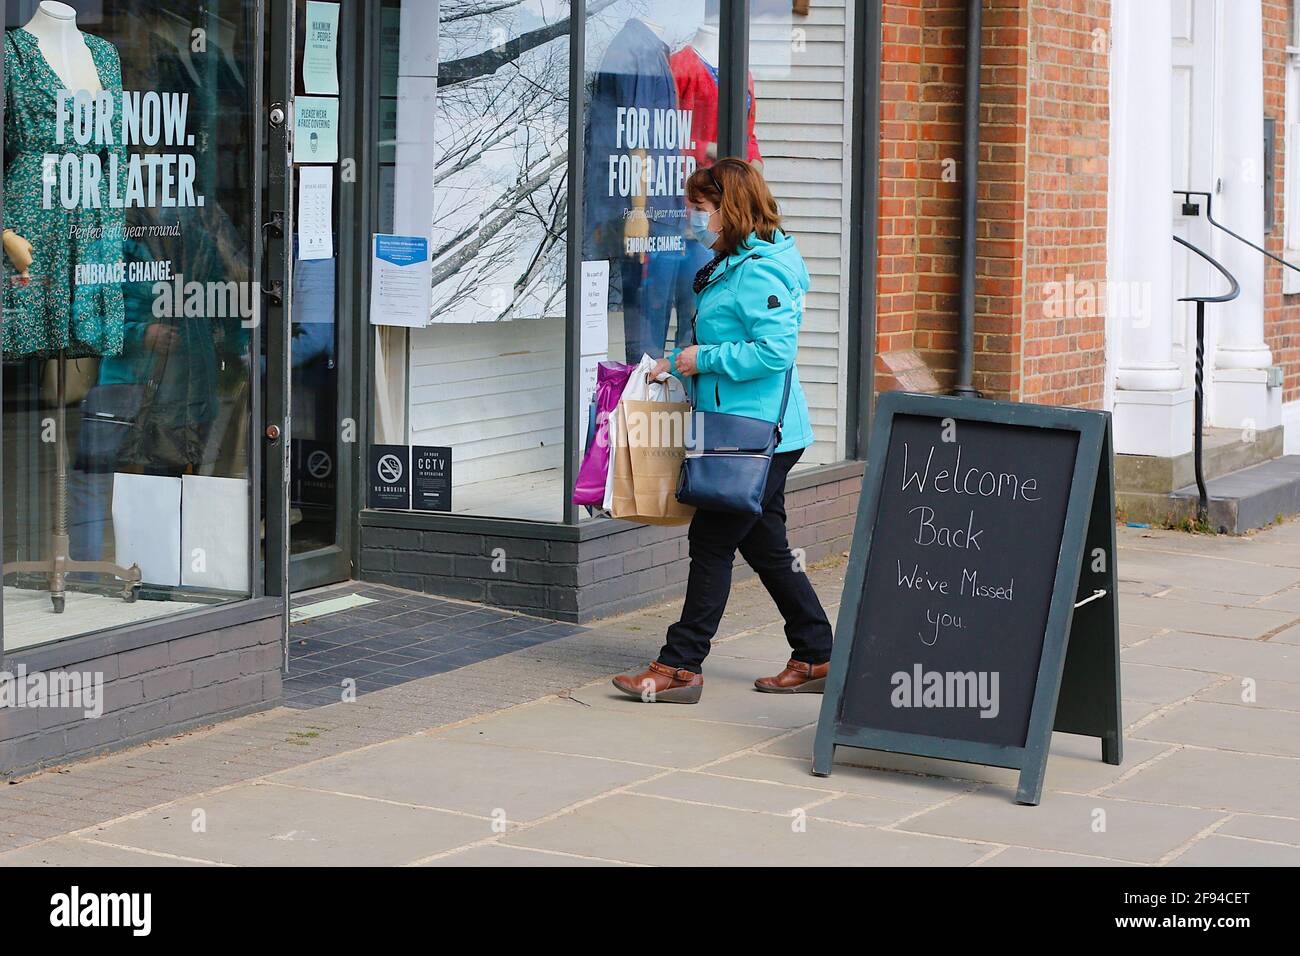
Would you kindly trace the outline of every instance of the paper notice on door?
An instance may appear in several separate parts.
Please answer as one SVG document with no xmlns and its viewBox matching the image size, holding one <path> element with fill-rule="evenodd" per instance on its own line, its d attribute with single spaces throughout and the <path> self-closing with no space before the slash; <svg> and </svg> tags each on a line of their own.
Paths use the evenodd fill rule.
<svg viewBox="0 0 1300 956">
<path fill-rule="evenodd" d="M 298 163 L 334 163 L 338 161 L 338 134 L 339 102 L 337 98 L 308 96 L 298 96 L 294 102 L 294 129 L 293 162 Z"/>
<path fill-rule="evenodd" d="M 305 44 L 302 63 L 302 75 L 304 90 L 307 94 L 337 95 L 339 91 L 337 64 L 338 33 L 340 4 L 335 2 L 319 2 L 315 0 L 308 0 L 306 7 Z"/>
<path fill-rule="evenodd" d="M 581 329 L 580 356 L 596 355 L 603 359 L 608 354 L 608 308 L 609 260 L 582 261 L 580 296 L 580 323 Z"/>
<path fill-rule="evenodd" d="M 333 166 L 305 166 L 299 168 L 298 213 L 298 259 L 311 260 L 333 258 L 332 232 L 332 204 Z"/>
<path fill-rule="evenodd" d="M 429 324 L 432 292 L 432 275 L 428 239 L 423 237 L 375 234 L 373 238 L 370 313 L 371 324 L 423 328 Z"/>
</svg>

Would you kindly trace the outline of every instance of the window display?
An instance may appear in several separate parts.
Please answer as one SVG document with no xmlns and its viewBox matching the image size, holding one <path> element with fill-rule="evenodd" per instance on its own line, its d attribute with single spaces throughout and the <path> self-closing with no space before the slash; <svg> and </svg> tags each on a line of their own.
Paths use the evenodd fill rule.
<svg viewBox="0 0 1300 956">
<path fill-rule="evenodd" d="M 718 114 L 720 69 L 719 8 L 718 0 L 683 0 L 649 7 L 634 0 L 618 0 L 588 27 L 587 62 L 589 96 L 585 129 L 584 209 L 585 213 L 583 260 L 608 260 L 610 327 L 609 357 L 635 365 L 644 354 L 660 358 L 671 345 L 689 345 L 694 304 L 693 277 L 711 258 L 711 237 L 692 218 L 685 202 L 685 180 L 697 167 L 711 165 L 718 157 Z M 754 100 L 748 99 L 749 160 L 762 162 L 754 134 Z"/>
<path fill-rule="evenodd" d="M 3 352 L 5 651 L 248 594 L 251 557 L 248 484 L 249 338 L 258 305 L 251 284 L 253 181 L 251 77 L 256 4 L 251 0 L 157 4 L 136 0 L 75 5 L 45 0 L 10 6 L 5 35 Z M 222 523 L 194 520 L 213 507 L 222 508 Z"/>
</svg>

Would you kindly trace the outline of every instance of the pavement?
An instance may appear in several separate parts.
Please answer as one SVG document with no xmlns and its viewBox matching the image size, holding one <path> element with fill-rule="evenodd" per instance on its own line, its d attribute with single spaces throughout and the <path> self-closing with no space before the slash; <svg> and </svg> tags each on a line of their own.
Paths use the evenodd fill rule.
<svg viewBox="0 0 1300 956">
<path fill-rule="evenodd" d="M 810 776 L 809 757 L 820 697 L 757 695 L 752 678 L 776 671 L 787 656 L 778 615 L 759 584 L 738 585 L 706 671 L 706 690 L 699 706 L 645 705 L 615 693 L 607 678 L 651 659 L 678 608 L 673 603 L 602 621 L 581 632 L 308 711 L 284 707 L 142 747 L 33 775 L 0 791 L 0 865 L 755 865 L 1300 865 L 1300 522 L 1292 521 L 1244 538 L 1215 537 L 1122 527 L 1119 531 L 1125 756 L 1119 768 L 1103 764 L 1095 740 L 1056 734 L 1040 806 L 1015 804 L 1015 771 L 841 748 L 831 777 Z M 832 619 L 838 606 L 845 561 L 810 571 Z"/>
</svg>

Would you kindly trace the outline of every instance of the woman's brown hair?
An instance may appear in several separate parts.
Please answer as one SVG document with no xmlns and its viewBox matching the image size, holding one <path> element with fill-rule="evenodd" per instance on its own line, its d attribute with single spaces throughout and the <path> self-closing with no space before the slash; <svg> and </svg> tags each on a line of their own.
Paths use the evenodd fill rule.
<svg viewBox="0 0 1300 956">
<path fill-rule="evenodd" d="M 765 241 L 773 241 L 775 233 L 781 226 L 777 204 L 761 173 L 751 163 L 729 156 L 718 161 L 713 165 L 696 169 L 687 180 L 686 193 L 688 201 L 696 205 L 706 200 L 719 207 L 721 224 L 719 236 L 710 248 L 727 255 L 735 255 L 752 232 Z"/>
</svg>

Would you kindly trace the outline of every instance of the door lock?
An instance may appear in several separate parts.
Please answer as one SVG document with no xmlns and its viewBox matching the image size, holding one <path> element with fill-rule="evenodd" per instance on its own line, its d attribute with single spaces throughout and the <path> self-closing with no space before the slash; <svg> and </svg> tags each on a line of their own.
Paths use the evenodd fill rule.
<svg viewBox="0 0 1300 956">
<path fill-rule="evenodd" d="M 275 424 L 266 425 L 265 434 L 268 441 L 275 442 L 281 437 L 281 430 L 279 426 Z"/>
<path fill-rule="evenodd" d="M 287 117 L 283 104 L 277 102 L 272 105 L 269 111 L 268 118 L 270 126 L 278 129 L 284 125 Z"/>
</svg>

